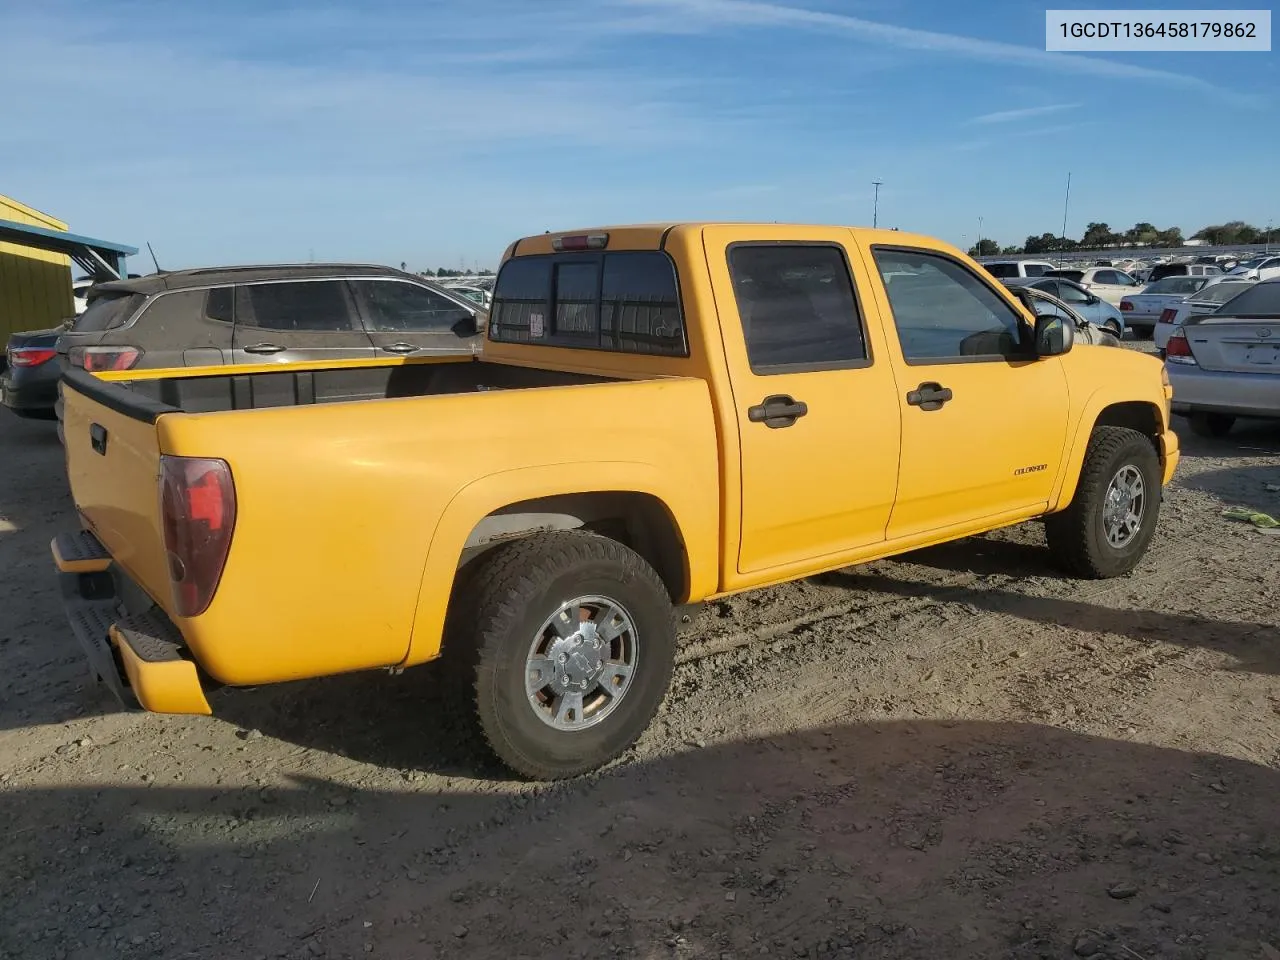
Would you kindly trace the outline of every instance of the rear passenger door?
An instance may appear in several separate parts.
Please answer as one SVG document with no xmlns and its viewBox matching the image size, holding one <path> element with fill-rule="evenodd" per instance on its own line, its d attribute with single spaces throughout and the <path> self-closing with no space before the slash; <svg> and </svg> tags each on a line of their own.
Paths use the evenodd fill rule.
<svg viewBox="0 0 1280 960">
<path fill-rule="evenodd" d="M 375 357 L 374 346 L 359 321 L 345 281 L 340 279 L 277 281 L 236 285 L 235 290 L 235 316 L 233 346 L 233 363 L 253 363 L 318 361 Z"/>
<path fill-rule="evenodd" d="M 749 242 L 739 242 L 742 228 L 708 227 L 704 236 L 731 382 L 740 456 L 741 520 L 737 572 L 744 582 L 763 579 L 778 568 L 814 566 L 814 561 L 882 543 L 894 501 L 901 421 L 893 375 L 879 325 L 868 324 L 862 291 L 868 282 L 862 262 L 849 256 L 847 228 L 777 228 L 759 231 Z"/>
<path fill-rule="evenodd" d="M 408 280 L 385 278 L 360 278 L 347 281 L 356 299 L 364 329 L 370 338 L 377 354 L 409 355 L 471 353 L 479 342 L 478 337 L 463 328 L 476 316 L 477 310 L 462 305 L 438 292 Z"/>
</svg>

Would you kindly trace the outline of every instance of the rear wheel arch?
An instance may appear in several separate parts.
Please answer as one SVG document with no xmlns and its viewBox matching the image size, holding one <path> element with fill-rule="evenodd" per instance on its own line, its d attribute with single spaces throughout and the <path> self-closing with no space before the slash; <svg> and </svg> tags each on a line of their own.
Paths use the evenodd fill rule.
<svg viewBox="0 0 1280 960">
<path fill-rule="evenodd" d="M 637 462 L 591 464 L 586 477 L 596 483 L 574 492 L 563 492 L 580 464 L 531 467 L 482 476 L 457 491 L 441 514 L 426 549 L 411 635 L 405 654 L 397 666 L 406 667 L 439 657 L 448 609 L 481 558 L 495 546 L 548 530 L 584 530 L 615 538 L 641 555 L 656 571 L 676 604 L 711 594 L 718 585 L 718 515 L 707 516 L 699 501 L 705 499 L 683 488 L 670 487 L 668 476 L 653 465 Z"/>
<path fill-rule="evenodd" d="M 682 603 L 688 598 L 690 579 L 688 556 L 678 523 L 665 503 L 651 494 L 632 491 L 595 491 L 528 499 L 494 510 L 477 522 L 468 537 L 458 561 L 459 578 L 483 555 L 495 547 L 540 532 L 551 530 L 582 530 L 604 536 L 632 549 L 654 568 L 666 587 L 673 603 Z"/>
</svg>

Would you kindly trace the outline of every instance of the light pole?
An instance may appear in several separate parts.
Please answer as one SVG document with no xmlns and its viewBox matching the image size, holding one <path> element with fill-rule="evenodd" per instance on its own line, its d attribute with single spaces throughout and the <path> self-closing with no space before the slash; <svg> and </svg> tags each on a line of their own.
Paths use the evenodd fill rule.
<svg viewBox="0 0 1280 960">
<path fill-rule="evenodd" d="M 978 234 L 978 240 L 975 248 L 978 256 L 982 256 L 982 250 L 981 245 L 983 237 L 983 217 L 979 215 L 978 220 L 979 225 Z"/>
<path fill-rule="evenodd" d="M 1063 247 L 1065 248 L 1065 244 L 1067 225 L 1069 198 L 1071 179 L 1071 172 L 1068 172 L 1064 197 L 1064 214 L 1061 238 Z"/>
<path fill-rule="evenodd" d="M 873 208 L 873 228 L 878 227 L 878 197 L 879 189 L 883 181 L 878 179 L 872 181 L 875 189 Z"/>
</svg>

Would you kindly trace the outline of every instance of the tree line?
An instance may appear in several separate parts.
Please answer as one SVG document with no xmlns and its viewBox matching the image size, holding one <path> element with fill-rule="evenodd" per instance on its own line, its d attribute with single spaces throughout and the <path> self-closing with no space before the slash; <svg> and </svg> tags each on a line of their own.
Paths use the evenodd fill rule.
<svg viewBox="0 0 1280 960">
<path fill-rule="evenodd" d="M 1114 232 L 1107 223 L 1090 222 L 1079 240 L 1047 233 L 1028 236 L 1022 245 L 1002 246 L 993 238 L 983 238 L 968 251 L 971 256 L 984 256 L 1022 254 L 1042 254 L 1105 249 L 1117 247 L 1139 247 L 1171 248 L 1183 246 L 1186 242 L 1181 227 L 1160 228 L 1148 222 L 1140 222 L 1124 232 Z M 1190 237 L 1213 246 L 1241 245 L 1274 242 L 1280 237 L 1280 228 L 1259 228 L 1239 220 L 1217 225 L 1206 226 Z"/>
</svg>

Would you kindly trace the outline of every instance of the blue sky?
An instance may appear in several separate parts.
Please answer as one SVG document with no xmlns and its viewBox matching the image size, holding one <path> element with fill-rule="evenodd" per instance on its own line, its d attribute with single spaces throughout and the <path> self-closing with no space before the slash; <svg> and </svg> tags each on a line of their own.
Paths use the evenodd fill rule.
<svg viewBox="0 0 1280 960">
<path fill-rule="evenodd" d="M 139 245 L 151 240 L 164 267 L 263 260 L 353 259 L 424 266 L 493 265 L 510 239 L 547 229 L 665 219 L 747 219 L 869 224 L 874 179 L 882 179 L 879 222 L 971 245 L 979 229 L 1005 243 L 1062 227 L 1063 182 L 1072 172 L 1071 235 L 1097 219 L 1123 230 L 1141 219 L 1191 232 L 1210 222 L 1280 220 L 1278 73 L 1273 53 L 1079 55 L 1044 53 L 1044 3 L 861 0 L 521 0 L 309 2 L 222 0 L 216 4 L 0 0 L 0 191 L 69 221 L 73 230 Z"/>
</svg>

